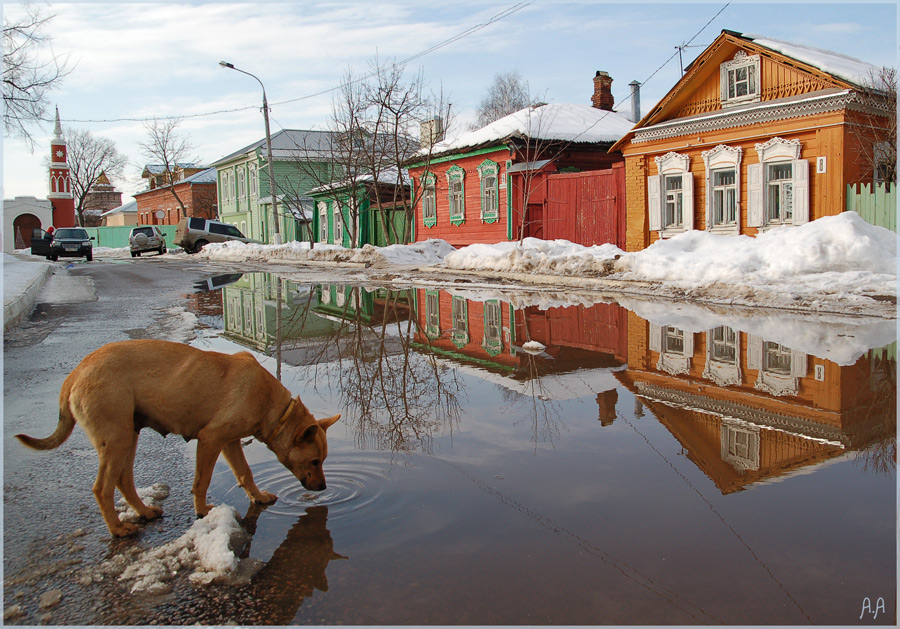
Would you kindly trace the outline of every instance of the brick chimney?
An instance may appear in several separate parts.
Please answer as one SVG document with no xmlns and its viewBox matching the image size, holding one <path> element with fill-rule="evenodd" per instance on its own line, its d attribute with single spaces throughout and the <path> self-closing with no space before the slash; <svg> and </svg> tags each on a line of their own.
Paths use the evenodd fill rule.
<svg viewBox="0 0 900 629">
<path fill-rule="evenodd" d="M 593 107 L 603 110 L 612 111 L 614 103 L 614 98 L 612 94 L 611 87 L 613 80 L 606 71 L 597 71 L 594 79 L 594 93 L 591 100 Z"/>
</svg>

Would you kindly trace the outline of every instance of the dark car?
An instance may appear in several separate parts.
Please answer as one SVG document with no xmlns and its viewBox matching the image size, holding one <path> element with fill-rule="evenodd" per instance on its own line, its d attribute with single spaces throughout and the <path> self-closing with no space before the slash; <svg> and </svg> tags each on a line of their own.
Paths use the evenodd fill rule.
<svg viewBox="0 0 900 629">
<path fill-rule="evenodd" d="M 82 228 L 59 228 L 54 232 L 52 241 L 50 245 L 50 251 L 49 258 L 55 262 L 60 257 L 85 257 L 87 262 L 92 260 L 92 241 L 94 238 L 89 236 L 86 230 Z"/>
</svg>

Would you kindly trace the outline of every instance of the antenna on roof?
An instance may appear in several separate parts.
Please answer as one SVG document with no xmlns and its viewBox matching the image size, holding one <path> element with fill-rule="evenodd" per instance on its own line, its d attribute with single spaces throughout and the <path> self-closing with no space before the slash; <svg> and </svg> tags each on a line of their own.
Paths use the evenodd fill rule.
<svg viewBox="0 0 900 629">
<path fill-rule="evenodd" d="M 693 48 L 704 47 L 700 45 L 689 45 L 684 43 L 679 46 L 674 46 L 678 50 L 680 69 L 680 71 L 683 76 L 684 72 L 682 57 L 683 50 L 687 48 Z"/>
</svg>

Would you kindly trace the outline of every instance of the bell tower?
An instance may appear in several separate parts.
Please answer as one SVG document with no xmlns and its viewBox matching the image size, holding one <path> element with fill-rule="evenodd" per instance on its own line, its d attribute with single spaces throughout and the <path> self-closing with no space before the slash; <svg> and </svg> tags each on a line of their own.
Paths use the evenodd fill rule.
<svg viewBox="0 0 900 629">
<path fill-rule="evenodd" d="M 58 227 L 71 227 L 76 225 L 74 197 L 72 193 L 69 169 L 67 162 L 67 149 L 66 142 L 62 135 L 59 113 L 57 106 L 54 133 L 54 137 L 51 141 L 51 159 L 49 175 L 49 183 L 50 191 L 47 198 L 51 201 L 52 208 L 53 226 Z"/>
</svg>

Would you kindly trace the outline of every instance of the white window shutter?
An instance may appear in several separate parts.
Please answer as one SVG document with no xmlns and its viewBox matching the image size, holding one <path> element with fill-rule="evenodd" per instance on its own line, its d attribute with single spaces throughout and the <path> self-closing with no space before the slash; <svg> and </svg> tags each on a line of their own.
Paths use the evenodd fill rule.
<svg viewBox="0 0 900 629">
<path fill-rule="evenodd" d="M 801 351 L 791 349 L 791 376 L 796 377 L 806 377 L 808 368 L 808 359 L 807 354 Z"/>
<path fill-rule="evenodd" d="M 796 225 L 806 224 L 810 221 L 809 210 L 809 161 L 801 159 L 792 161 L 793 183 L 793 223 Z"/>
<path fill-rule="evenodd" d="M 693 183 L 693 176 L 691 172 L 687 172 L 682 175 L 683 209 L 684 229 L 694 229 L 694 206 Z"/>
<path fill-rule="evenodd" d="M 748 206 L 747 210 L 748 222 L 748 226 L 753 227 L 761 227 L 763 223 L 764 210 L 763 203 L 762 164 L 752 164 L 747 166 L 747 178 Z"/>
<path fill-rule="evenodd" d="M 650 176 L 648 179 L 648 190 L 649 202 L 648 206 L 649 218 L 649 231 L 659 231 L 662 227 L 661 179 L 661 176 Z"/>
<path fill-rule="evenodd" d="M 728 75 L 726 67 L 722 64 L 720 67 L 720 92 L 721 102 L 724 103 L 728 100 Z"/>
<path fill-rule="evenodd" d="M 762 337 L 755 335 L 749 335 L 748 344 L 748 361 L 747 365 L 748 369 L 757 370 L 761 369 L 762 363 Z"/>
<path fill-rule="evenodd" d="M 694 353 L 694 335 L 691 331 L 683 330 L 684 340 L 684 346 L 683 356 L 689 359 L 693 357 Z"/>
<path fill-rule="evenodd" d="M 662 330 L 661 326 L 650 323 L 649 326 L 649 346 L 650 350 L 661 354 L 662 342 L 661 344 Z"/>
<path fill-rule="evenodd" d="M 706 230 L 709 231 L 713 224 L 712 216 L 713 214 L 712 174 L 712 170 L 707 166 L 705 170 L 705 220 Z"/>
</svg>

